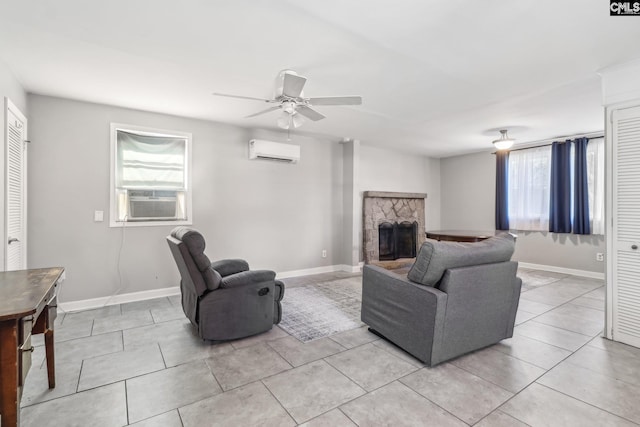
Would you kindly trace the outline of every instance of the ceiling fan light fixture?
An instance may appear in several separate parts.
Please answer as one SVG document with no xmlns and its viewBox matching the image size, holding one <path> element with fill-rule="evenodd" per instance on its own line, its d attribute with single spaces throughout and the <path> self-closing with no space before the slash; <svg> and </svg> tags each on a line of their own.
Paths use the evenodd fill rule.
<svg viewBox="0 0 640 427">
<path fill-rule="evenodd" d="M 307 81 L 306 77 L 301 76 L 292 70 L 286 69 L 277 74 L 274 97 L 271 99 L 259 98 L 241 95 L 237 95 L 214 92 L 212 95 L 264 102 L 273 105 L 269 108 L 249 115 L 244 118 L 252 118 L 281 109 L 281 113 L 277 119 L 276 123 L 278 127 L 287 130 L 299 127 L 306 123 L 306 119 L 316 122 L 327 117 L 310 107 L 317 104 L 323 106 L 346 105 L 362 105 L 362 96 L 332 96 L 305 98 L 303 89 Z"/>
<path fill-rule="evenodd" d="M 291 121 L 293 125 L 294 128 L 298 128 L 304 124 L 305 120 L 300 114 L 294 113 L 291 117 Z"/>
<path fill-rule="evenodd" d="M 283 129 L 298 128 L 304 124 L 305 120 L 298 112 L 294 110 L 291 113 L 284 107 L 277 121 L 277 126 Z"/>
<path fill-rule="evenodd" d="M 289 129 L 291 126 L 291 115 L 285 111 L 283 111 L 280 115 L 277 120 L 277 126 L 280 128 L 285 129 Z"/>
<path fill-rule="evenodd" d="M 292 115 L 295 114 L 296 110 L 296 104 L 293 102 L 285 102 L 282 107 L 283 111 L 287 113 Z"/>
<path fill-rule="evenodd" d="M 508 137 L 508 133 L 507 135 L 508 130 L 504 129 L 500 130 L 501 135 L 499 139 L 492 141 L 496 149 L 500 150 L 504 150 L 509 148 L 513 146 L 515 139 Z"/>
</svg>

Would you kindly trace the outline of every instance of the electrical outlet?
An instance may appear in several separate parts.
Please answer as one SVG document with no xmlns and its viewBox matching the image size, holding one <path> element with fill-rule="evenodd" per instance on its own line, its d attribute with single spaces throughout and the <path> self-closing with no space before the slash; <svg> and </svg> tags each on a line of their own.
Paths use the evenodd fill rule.
<svg viewBox="0 0 640 427">
<path fill-rule="evenodd" d="M 604 254 L 602 253 L 596 253 L 596 261 L 600 261 L 600 262 L 604 261 Z"/>
<path fill-rule="evenodd" d="M 326 258 L 327 257 L 327 253 L 326 249 L 323 249 L 322 252 L 322 258 Z"/>
</svg>

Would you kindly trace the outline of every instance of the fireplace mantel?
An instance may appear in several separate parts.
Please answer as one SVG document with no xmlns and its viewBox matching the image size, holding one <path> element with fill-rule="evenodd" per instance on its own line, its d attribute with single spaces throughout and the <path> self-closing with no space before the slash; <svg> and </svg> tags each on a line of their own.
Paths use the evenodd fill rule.
<svg viewBox="0 0 640 427">
<path fill-rule="evenodd" d="M 416 193 L 394 192 L 368 191 L 365 191 L 363 194 L 364 198 L 396 198 L 401 199 L 399 198 L 406 199 L 427 199 L 427 193 Z"/>
</svg>

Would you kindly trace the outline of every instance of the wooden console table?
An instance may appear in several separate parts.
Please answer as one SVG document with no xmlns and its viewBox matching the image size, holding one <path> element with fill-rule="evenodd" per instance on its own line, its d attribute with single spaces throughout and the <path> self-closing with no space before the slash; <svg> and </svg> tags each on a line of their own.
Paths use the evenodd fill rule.
<svg viewBox="0 0 640 427">
<path fill-rule="evenodd" d="M 493 231 L 481 231 L 459 230 L 439 230 L 435 231 L 426 231 L 426 238 L 442 241 L 467 242 L 478 242 L 494 236 L 497 232 Z"/>
<path fill-rule="evenodd" d="M 0 272 L 0 411 L 2 427 L 15 427 L 19 425 L 20 409 L 20 400 L 25 379 L 31 364 L 31 356 L 34 348 L 31 344 L 31 334 L 44 333 L 49 387 L 55 388 L 54 340 L 53 329 L 57 306 L 56 287 L 65 271 L 63 267 Z"/>
</svg>

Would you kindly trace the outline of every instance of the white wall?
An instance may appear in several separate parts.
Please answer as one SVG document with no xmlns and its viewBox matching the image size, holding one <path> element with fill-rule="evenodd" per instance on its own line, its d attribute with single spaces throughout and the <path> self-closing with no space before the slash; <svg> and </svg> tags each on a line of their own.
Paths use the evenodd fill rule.
<svg viewBox="0 0 640 427">
<path fill-rule="evenodd" d="M 426 193 L 427 197 L 425 201 L 425 230 L 440 229 L 440 160 L 423 156 L 362 145 L 360 149 L 359 198 L 358 203 L 357 230 L 359 230 L 360 254 L 360 260 L 363 260 L 362 247 L 362 214 L 363 192 L 368 191 L 380 191 Z"/>
<path fill-rule="evenodd" d="M 489 152 L 475 154 L 441 159 L 441 178 L 442 192 L 441 199 L 442 229 L 489 230 L 495 230 L 494 214 L 495 210 L 495 157 Z"/>
<path fill-rule="evenodd" d="M 440 211 L 441 193 L 440 160 L 423 156 L 394 151 L 362 145 L 360 152 L 360 201 L 364 191 L 382 191 L 428 193 L 425 202 L 426 230 L 439 229 L 441 215 Z"/>
<path fill-rule="evenodd" d="M 0 176 L 0 226 L 3 231 L 0 235 L 5 243 L 6 237 L 4 233 L 5 225 L 5 171 L 4 173 L 5 157 L 6 132 L 5 125 L 5 98 L 10 99 L 28 119 L 27 102 L 27 95 L 23 88 L 7 65 L 0 60 L 0 103 L 3 111 L 0 115 L 0 127 L 2 134 L 0 138 L 3 143 L 0 152 L 0 165 L 2 165 Z M 3 271 L 5 266 L 5 254 L 6 244 L 0 244 L 0 271 Z"/>
<path fill-rule="evenodd" d="M 352 272 L 357 270 L 360 259 L 360 255 L 362 244 L 360 237 L 362 234 L 359 228 L 360 218 L 362 216 L 359 190 L 360 160 L 360 141 L 353 140 L 343 142 L 343 243 L 343 265 L 351 267 Z"/>
<path fill-rule="evenodd" d="M 4 97 L 8 97 L 21 111 L 25 116 L 27 113 L 27 95 L 21 84 L 15 77 L 9 67 L 0 59 L 0 94 L 2 97 L 4 103 Z M 2 124 L 4 125 L 4 114 L 2 116 Z M 4 126 L 3 127 L 4 132 Z"/>
<path fill-rule="evenodd" d="M 495 157 L 490 151 L 441 159 L 442 207 L 442 223 L 442 229 L 495 230 Z M 521 262 L 601 273 L 604 269 L 604 262 L 596 262 L 596 252 L 606 253 L 604 236 L 582 236 L 544 232 L 529 232 L 517 231 L 518 238 L 513 259 Z"/>
<path fill-rule="evenodd" d="M 61 292 L 61 301 L 73 301 L 125 293 L 177 286 L 180 277 L 165 240 L 172 226 L 113 228 L 108 227 L 108 218 L 98 223 L 93 221 L 93 210 L 109 211 L 109 124 L 113 122 L 188 132 L 193 134 L 193 226 L 201 230 L 207 241 L 207 253 L 211 259 L 240 257 L 248 260 L 252 268 L 267 268 L 280 272 L 339 264 L 341 260 L 342 202 L 342 147 L 336 143 L 292 135 L 292 143 L 301 144 L 301 160 L 297 165 L 248 160 L 248 140 L 254 137 L 284 141 L 283 136 L 264 132 L 251 132 L 234 126 L 44 96 L 29 95 L 31 143 L 29 159 L 29 268 L 61 265 L 67 269 L 67 279 Z M 329 256 L 323 259 L 320 252 L 326 248 Z"/>
</svg>

